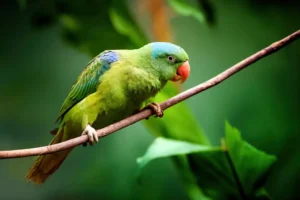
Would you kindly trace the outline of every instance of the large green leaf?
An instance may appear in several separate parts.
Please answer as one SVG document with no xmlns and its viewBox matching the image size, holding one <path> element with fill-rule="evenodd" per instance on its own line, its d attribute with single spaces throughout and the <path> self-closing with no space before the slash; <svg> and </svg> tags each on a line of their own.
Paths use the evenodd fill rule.
<svg viewBox="0 0 300 200">
<path fill-rule="evenodd" d="M 258 191 L 263 191 L 262 186 L 264 181 L 264 177 L 268 172 L 276 159 L 275 156 L 269 155 L 255 148 L 243 140 L 242 139 L 240 133 L 237 129 L 232 127 L 226 122 L 225 128 L 226 136 L 220 152 L 214 152 L 200 153 L 196 155 L 190 155 L 189 158 L 192 169 L 197 178 L 197 182 L 200 187 L 203 188 L 206 193 L 214 199 L 243 199 L 247 198 L 254 199 L 269 199 L 267 192 L 263 193 L 258 193 Z"/>
<path fill-rule="evenodd" d="M 143 123 L 147 126 L 151 133 L 156 135 L 161 136 L 172 139 L 180 140 L 192 143 L 193 145 L 198 144 L 201 146 L 209 144 L 209 141 L 203 133 L 194 117 L 191 112 L 189 108 L 183 102 L 166 110 L 163 118 L 159 119 L 152 117 L 148 120 L 144 120 Z M 182 181 L 185 188 L 190 199 L 196 200 L 199 199 L 207 199 L 207 197 L 204 197 L 202 190 L 198 186 L 194 175 L 191 171 L 190 165 L 188 159 L 184 154 L 180 156 L 174 156 L 173 161 L 177 168 Z M 177 94 L 179 89 L 172 83 L 168 83 L 164 89 L 155 97 L 154 101 L 161 102 Z"/>
<path fill-rule="evenodd" d="M 151 161 L 155 159 L 166 157 L 175 156 L 174 161 L 182 172 L 181 176 L 184 181 L 188 194 L 191 199 L 204 199 L 209 200 L 209 198 L 205 196 L 200 188 L 196 184 L 194 176 L 191 172 L 186 156 L 183 154 L 188 154 L 200 152 L 217 151 L 221 148 L 214 148 L 210 146 L 204 145 L 195 144 L 183 141 L 169 139 L 161 137 L 157 137 L 151 145 L 146 152 L 145 155 L 137 159 L 138 167 L 138 173 L 140 176 L 140 171 Z"/>
<path fill-rule="evenodd" d="M 147 163 L 148 163 L 153 160 L 158 158 L 167 157 L 178 155 L 190 154 L 192 153 L 203 152 L 220 150 L 220 148 L 214 148 L 210 146 L 204 145 L 195 144 L 183 141 L 169 139 L 161 137 L 157 137 L 154 141 L 150 146 L 144 155 L 144 156 L 138 158 L 137 161 L 138 164 L 140 169 L 147 165 Z"/>
<path fill-rule="evenodd" d="M 196 120 L 191 111 L 184 102 L 176 105 L 166 110 L 163 118 L 150 117 L 149 120 L 144 120 L 143 122 L 151 132 L 157 136 L 162 136 L 168 138 L 190 142 L 204 145 L 208 145 L 209 143 L 208 139 L 207 139 Z M 155 97 L 153 101 L 158 102 L 162 102 L 173 96 L 174 96 L 178 93 L 178 89 L 173 83 L 169 82 L 162 91 Z"/>
<path fill-rule="evenodd" d="M 235 128 L 231 126 L 227 121 L 225 127 L 226 141 L 225 139 L 226 144 L 226 148 L 228 149 L 229 156 L 232 161 L 233 166 L 236 170 L 237 175 L 241 182 L 241 186 L 243 187 L 244 191 L 247 196 L 252 195 L 253 193 L 264 177 L 264 176 L 269 170 L 272 165 L 276 160 L 276 156 L 266 154 L 266 153 L 257 149 L 246 142 L 242 140 L 240 132 Z"/>
<path fill-rule="evenodd" d="M 221 147 L 217 148 L 195 144 L 183 141 L 177 141 L 159 138 L 154 141 L 147 151 L 144 156 L 138 159 L 139 169 L 142 169 L 146 164 L 155 159 L 163 157 L 167 157 L 186 154 L 190 154 L 188 157 L 188 162 L 192 172 L 196 177 L 196 182 L 203 190 L 205 194 L 214 199 L 243 199 L 247 198 L 254 199 L 269 199 L 267 192 L 262 188 L 265 174 L 266 175 L 277 158 L 274 156 L 268 155 L 262 151 L 258 150 L 243 140 L 241 138 L 239 131 L 226 123 L 226 138 Z"/>
</svg>

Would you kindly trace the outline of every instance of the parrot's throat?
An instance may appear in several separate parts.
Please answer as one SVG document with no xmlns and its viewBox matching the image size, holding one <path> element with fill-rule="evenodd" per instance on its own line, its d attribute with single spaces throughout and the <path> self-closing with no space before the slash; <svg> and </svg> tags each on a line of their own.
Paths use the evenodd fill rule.
<svg viewBox="0 0 300 200">
<path fill-rule="evenodd" d="M 166 81 L 160 81 L 158 77 L 153 74 L 143 70 L 140 75 L 135 74 L 131 76 L 136 76 L 136 78 L 127 80 L 127 85 L 126 89 L 128 93 L 128 94 L 131 98 L 131 100 L 139 104 L 140 103 L 141 104 L 148 99 L 155 96 L 162 88 L 166 83 Z"/>
</svg>

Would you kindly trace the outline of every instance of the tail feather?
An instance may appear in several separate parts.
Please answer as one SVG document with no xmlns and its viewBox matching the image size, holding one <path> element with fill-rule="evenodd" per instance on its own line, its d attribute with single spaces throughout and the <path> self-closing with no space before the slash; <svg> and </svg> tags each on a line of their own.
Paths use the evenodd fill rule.
<svg viewBox="0 0 300 200">
<path fill-rule="evenodd" d="M 29 171 L 26 176 L 26 180 L 27 179 L 34 182 L 34 183 L 41 184 L 45 182 L 47 178 L 57 170 L 65 159 L 72 149 L 67 149 L 67 150 L 45 155 L 41 155 L 39 156 L 34 164 Z M 62 142 L 63 131 L 63 127 L 62 129 L 58 131 L 58 133 L 51 142 L 50 144 L 55 144 L 61 142 Z"/>
</svg>

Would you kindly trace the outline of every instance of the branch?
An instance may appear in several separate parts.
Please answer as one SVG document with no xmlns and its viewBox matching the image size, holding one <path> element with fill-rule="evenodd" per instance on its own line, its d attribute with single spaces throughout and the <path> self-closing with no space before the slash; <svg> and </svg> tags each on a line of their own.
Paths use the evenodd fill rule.
<svg viewBox="0 0 300 200">
<path fill-rule="evenodd" d="M 292 42 L 300 37 L 300 29 L 292 34 L 280 40 L 261 50 L 233 66 L 216 76 L 203 83 L 198 85 L 175 96 L 160 104 L 162 109 L 164 110 L 182 101 L 208 89 L 220 83 L 236 73 L 262 58 L 275 52 Z M 88 141 L 88 135 L 84 135 L 73 139 L 71 139 L 61 143 L 40 147 L 27 149 L 0 151 L 0 159 L 15 158 L 32 156 L 52 153 L 60 151 L 74 147 L 84 143 Z M 136 114 L 126 118 L 118 122 L 98 130 L 97 129 L 97 133 L 99 138 L 104 137 L 139 121 L 148 117 L 152 115 L 152 111 L 150 109 L 146 109 Z"/>
</svg>

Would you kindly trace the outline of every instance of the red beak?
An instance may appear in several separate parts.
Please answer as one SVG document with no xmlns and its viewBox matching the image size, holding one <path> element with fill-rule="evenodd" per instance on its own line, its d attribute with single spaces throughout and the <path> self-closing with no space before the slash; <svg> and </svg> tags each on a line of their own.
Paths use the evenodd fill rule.
<svg viewBox="0 0 300 200">
<path fill-rule="evenodd" d="M 179 66 L 175 75 L 171 80 L 177 82 L 177 81 L 181 81 L 181 83 L 184 83 L 187 79 L 189 77 L 190 71 L 190 66 L 187 60 L 186 62 L 185 62 L 180 66 Z"/>
</svg>

